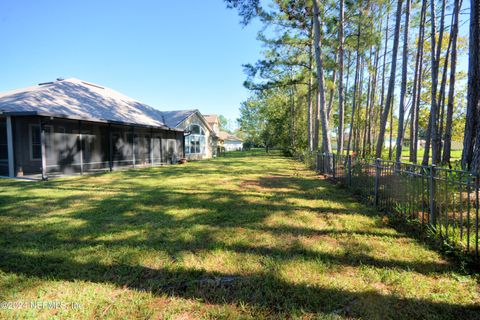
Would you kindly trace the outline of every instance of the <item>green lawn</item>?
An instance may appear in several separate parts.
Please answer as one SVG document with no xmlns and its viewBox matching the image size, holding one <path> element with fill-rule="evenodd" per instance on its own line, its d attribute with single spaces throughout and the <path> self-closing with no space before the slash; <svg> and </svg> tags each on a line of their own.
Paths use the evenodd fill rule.
<svg viewBox="0 0 480 320">
<path fill-rule="evenodd" d="M 462 150 L 452 150 L 451 153 L 451 162 L 458 161 L 461 159 Z M 404 147 L 402 150 L 402 161 L 407 162 L 409 161 L 410 151 L 408 147 Z M 418 149 L 417 156 L 418 162 L 421 163 L 424 155 L 425 149 L 421 148 Z M 395 158 L 395 152 L 393 152 L 393 158 Z M 431 152 L 430 155 L 431 157 Z"/>
<path fill-rule="evenodd" d="M 42 182 L 0 180 L 0 318 L 62 318 L 89 319 L 118 318 L 122 319 L 145 318 L 182 319 L 211 318 L 252 318 L 403 319 L 478 319 L 480 315 L 480 289 L 478 277 L 467 275 L 428 247 L 388 226 L 385 218 L 375 214 L 371 208 L 356 202 L 344 191 L 319 178 L 300 163 L 277 155 L 237 153 L 214 160 L 175 166 L 133 170 L 93 176 L 72 177 Z M 55 309 L 39 304 L 54 301 L 64 303 Z"/>
</svg>

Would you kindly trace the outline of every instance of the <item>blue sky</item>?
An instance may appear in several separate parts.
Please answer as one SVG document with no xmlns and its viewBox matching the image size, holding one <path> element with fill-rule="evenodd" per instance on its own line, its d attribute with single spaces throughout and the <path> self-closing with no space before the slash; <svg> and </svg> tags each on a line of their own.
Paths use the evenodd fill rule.
<svg viewBox="0 0 480 320">
<path fill-rule="evenodd" d="M 237 119 L 240 102 L 246 99 L 248 91 L 241 86 L 245 79 L 242 64 L 257 61 L 261 48 L 256 38 L 258 24 L 242 28 L 236 11 L 227 10 L 223 0 L 189 0 L 185 1 L 149 0 L 107 0 L 56 1 L 50 0 L 16 0 L 0 2 L 0 36 L 2 43 L 0 54 L 0 92 L 28 86 L 62 77 L 73 77 L 107 86 L 162 110 L 196 108 L 207 114 L 212 113 L 222 114 L 231 119 Z"/>
<path fill-rule="evenodd" d="M 237 118 L 240 102 L 247 98 L 249 92 L 241 86 L 245 79 L 242 64 L 255 62 L 260 56 L 261 44 L 256 39 L 256 34 L 260 27 L 257 21 L 245 28 L 241 28 L 236 10 L 228 10 L 222 0 L 191 0 L 179 1 L 157 0 L 83 0 L 79 1 L 61 0 L 2 0 L 0 4 L 0 36 L 2 43 L 0 54 L 0 92 L 53 80 L 59 77 L 73 77 L 107 86 L 162 110 L 199 108 L 205 114 L 213 113 L 222 114 L 233 121 Z M 461 34 L 468 35 L 468 13 L 462 16 Z M 467 57 L 462 55 L 459 59 L 459 69 L 467 71 Z M 464 9 L 468 8 L 468 3 L 464 3 Z"/>
</svg>

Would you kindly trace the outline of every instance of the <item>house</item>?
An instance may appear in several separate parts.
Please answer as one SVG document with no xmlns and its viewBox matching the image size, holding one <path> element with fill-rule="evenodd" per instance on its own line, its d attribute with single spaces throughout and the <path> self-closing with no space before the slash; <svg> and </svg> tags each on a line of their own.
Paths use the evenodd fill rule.
<svg viewBox="0 0 480 320">
<path fill-rule="evenodd" d="M 223 149 L 223 142 L 224 141 L 219 138 L 220 128 L 220 121 L 218 116 L 214 114 L 210 114 L 212 115 L 204 115 L 204 117 L 212 129 L 213 135 L 215 135 L 216 142 L 214 146 L 212 147 L 213 155 L 214 157 L 218 155 Z"/>
<path fill-rule="evenodd" d="M 0 175 L 15 177 L 29 176 L 46 178 L 52 174 L 69 174 L 96 171 L 110 171 L 116 168 L 175 163 L 184 156 L 184 134 L 183 129 L 168 126 L 164 121 L 164 116 L 162 112 L 106 87 L 76 79 L 62 79 L 0 94 Z"/>
<path fill-rule="evenodd" d="M 220 121 L 218 116 L 214 114 L 210 114 L 212 115 L 204 115 L 204 117 L 205 119 L 212 129 L 213 133 L 218 136 L 218 134 L 220 131 Z"/>
<path fill-rule="evenodd" d="M 243 140 L 230 133 L 220 130 L 220 121 L 217 115 L 205 115 L 204 117 L 209 124 L 217 138 L 217 152 L 219 153 L 222 151 L 238 151 L 243 149 Z"/>
<path fill-rule="evenodd" d="M 189 110 L 162 111 L 164 122 L 168 127 L 172 127 L 185 132 L 185 148 L 184 152 L 185 156 L 188 160 L 199 160 L 212 158 L 216 153 L 217 137 L 213 129 L 203 115 L 196 109 L 192 109 Z"/>
<path fill-rule="evenodd" d="M 220 131 L 219 136 L 219 140 L 223 140 L 223 147 L 225 151 L 239 151 L 243 150 L 243 140 L 230 133 L 222 131 Z"/>
</svg>

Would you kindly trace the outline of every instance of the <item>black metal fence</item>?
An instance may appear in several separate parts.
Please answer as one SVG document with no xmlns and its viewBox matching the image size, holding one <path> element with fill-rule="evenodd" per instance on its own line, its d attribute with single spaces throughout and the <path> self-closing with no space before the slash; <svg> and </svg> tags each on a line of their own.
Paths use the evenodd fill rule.
<svg viewBox="0 0 480 320">
<path fill-rule="evenodd" d="M 409 220 L 416 220 L 423 226 L 428 226 L 437 235 L 451 245 L 478 259 L 479 255 L 479 175 L 466 171 L 445 169 L 433 165 L 427 166 L 377 159 L 363 159 L 353 156 L 341 156 L 334 154 L 324 154 L 318 153 L 316 159 L 316 167 L 318 172 L 326 175 L 339 182 L 347 188 L 381 210 L 397 212 Z"/>
</svg>

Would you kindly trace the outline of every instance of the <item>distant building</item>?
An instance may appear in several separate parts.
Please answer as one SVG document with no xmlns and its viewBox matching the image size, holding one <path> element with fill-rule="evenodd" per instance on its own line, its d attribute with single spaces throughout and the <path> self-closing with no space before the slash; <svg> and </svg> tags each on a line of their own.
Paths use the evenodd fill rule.
<svg viewBox="0 0 480 320">
<path fill-rule="evenodd" d="M 239 151 L 243 150 L 243 140 L 234 135 L 227 132 L 221 131 L 220 131 L 219 135 L 219 139 L 223 141 L 223 146 L 226 152 L 227 151 Z"/>
<path fill-rule="evenodd" d="M 218 153 L 222 151 L 237 151 L 243 149 L 243 140 L 230 133 L 220 130 L 220 121 L 218 116 L 214 114 L 210 115 L 206 115 L 204 116 L 206 120 L 209 124 L 213 131 L 213 132 L 217 138 L 216 144 L 217 148 L 216 148 Z"/>
<path fill-rule="evenodd" d="M 210 115 L 204 115 L 204 117 L 205 119 L 212 129 L 213 133 L 218 136 L 218 134 L 220 131 L 220 121 L 218 116 L 214 114 Z"/>
<path fill-rule="evenodd" d="M 214 138 L 212 142 L 212 156 L 217 156 L 221 151 L 223 147 L 223 142 L 224 141 L 219 138 L 220 128 L 220 121 L 218 116 L 214 114 L 210 114 L 212 115 L 204 115 L 204 117 L 212 129 L 212 134 Z"/>
</svg>

